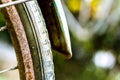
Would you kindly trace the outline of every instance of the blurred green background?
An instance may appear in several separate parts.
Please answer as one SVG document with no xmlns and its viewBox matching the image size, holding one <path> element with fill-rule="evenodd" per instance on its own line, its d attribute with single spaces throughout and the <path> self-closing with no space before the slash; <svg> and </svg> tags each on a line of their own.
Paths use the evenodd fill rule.
<svg viewBox="0 0 120 80">
<path fill-rule="evenodd" d="M 120 54 L 120 6 L 120 0 L 62 0 L 63 7 L 66 15 L 67 20 L 70 33 L 72 50 L 73 56 L 70 60 L 65 59 L 63 56 L 59 55 L 60 54 L 53 53 L 54 57 L 54 61 L 55 69 L 56 80 L 120 80 Z M 9 44 L 7 45 L 11 45 L 8 35 L 7 31 L 5 32 L 0 32 L 0 41 L 7 43 Z M 0 13 L 0 26 L 3 26 L 5 23 Z M 5 77 L 5 75 L 1 75 L 0 80 L 10 80 L 12 79 L 7 79 L 9 77 Z M 0 67 L 1 69 L 2 60 L 0 63 Z M 2 50 L 1 46 L 2 46 L 0 43 L 0 50 Z M 2 78 L 7 78 L 5 79 Z"/>
</svg>

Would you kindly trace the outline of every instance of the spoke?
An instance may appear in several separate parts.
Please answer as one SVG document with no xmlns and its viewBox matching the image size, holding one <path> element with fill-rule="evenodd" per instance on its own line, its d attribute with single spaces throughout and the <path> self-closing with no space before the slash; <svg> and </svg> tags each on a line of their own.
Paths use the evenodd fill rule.
<svg viewBox="0 0 120 80">
<path fill-rule="evenodd" d="M 0 71 L 0 74 L 3 73 L 13 70 L 19 69 L 18 68 L 18 66 L 13 66 L 15 67 L 8 68 Z"/>
<path fill-rule="evenodd" d="M 18 1 L 8 2 L 10 3 L 5 3 L 0 5 L 0 8 L 2 8 L 13 5 L 23 3 L 31 0 L 16 0 Z"/>
<path fill-rule="evenodd" d="M 7 29 L 7 26 L 4 26 L 0 28 L 0 31 L 3 31 Z"/>
</svg>

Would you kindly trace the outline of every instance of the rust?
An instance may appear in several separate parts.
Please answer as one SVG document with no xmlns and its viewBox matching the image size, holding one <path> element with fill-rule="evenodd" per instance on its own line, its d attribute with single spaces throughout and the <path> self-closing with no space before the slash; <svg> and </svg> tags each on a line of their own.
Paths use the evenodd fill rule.
<svg viewBox="0 0 120 80">
<path fill-rule="evenodd" d="M 20 72 L 24 73 L 22 72 L 25 71 L 25 74 L 24 72 L 26 79 L 23 80 L 35 80 L 33 67 L 33 63 L 31 58 L 31 54 L 30 50 L 26 36 L 22 23 L 15 7 L 16 6 L 8 6 L 10 7 L 6 7 L 3 11 L 4 14 L 5 12 L 4 16 L 7 22 L 8 26 L 8 30 L 11 36 L 13 44 L 15 47 L 16 52 L 19 52 L 15 54 L 19 56 L 16 56 L 19 57 L 18 60 L 18 69 L 20 65 L 21 66 L 23 64 L 19 64 L 22 63 L 20 60 L 21 60 L 23 61 L 24 70 Z M 2 3 L 6 3 L 11 2 L 11 0 L 1 0 Z M 23 56 L 20 57 L 20 55 L 21 55 Z M 21 51 L 18 51 L 19 50 Z M 20 69 L 21 71 L 21 68 Z"/>
</svg>

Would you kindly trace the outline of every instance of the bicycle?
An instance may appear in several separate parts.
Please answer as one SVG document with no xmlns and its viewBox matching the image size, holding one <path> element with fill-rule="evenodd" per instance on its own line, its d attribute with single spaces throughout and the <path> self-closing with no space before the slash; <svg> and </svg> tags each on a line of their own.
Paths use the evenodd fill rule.
<svg viewBox="0 0 120 80">
<path fill-rule="evenodd" d="M 17 69 L 19 69 L 20 79 L 21 80 L 55 80 L 54 67 L 52 55 L 51 46 L 52 44 L 52 47 L 53 51 L 57 51 L 63 53 L 63 52 L 66 54 L 63 54 L 69 58 L 72 56 L 71 52 L 69 36 L 68 30 L 65 18 L 64 13 L 61 6 L 60 0 L 52 0 L 46 1 L 40 0 L 39 3 L 35 0 L 27 0 L 13 1 L 13 2 L 10 0 L 0 0 L 1 6 L 0 4 L 1 11 L 3 14 L 7 23 L 7 27 L 2 27 L 0 30 L 1 31 L 7 28 L 12 40 L 14 48 L 15 48 L 18 64 L 19 65 L 14 68 L 8 69 L 10 70 Z M 2 70 L 1 73 L 7 71 L 9 70 Z M 61 10 L 58 9 L 58 5 L 59 6 Z M 47 8 L 48 13 L 44 12 L 46 11 Z M 46 15 L 50 14 L 50 16 L 48 16 Z M 50 41 L 49 39 L 50 36 Z M 52 29 L 51 27 L 52 25 Z M 62 25 L 62 29 L 61 27 Z M 50 42 L 51 40 L 51 44 Z"/>
</svg>

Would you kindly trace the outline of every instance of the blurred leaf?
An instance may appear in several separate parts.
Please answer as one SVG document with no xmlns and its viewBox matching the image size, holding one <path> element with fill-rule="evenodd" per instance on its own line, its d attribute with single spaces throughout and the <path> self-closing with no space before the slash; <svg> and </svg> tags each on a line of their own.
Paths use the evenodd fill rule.
<svg viewBox="0 0 120 80">
<path fill-rule="evenodd" d="M 93 16 L 97 13 L 99 6 L 101 2 L 101 0 L 92 0 L 92 3 L 91 1 L 90 6 L 92 10 L 92 16 Z"/>
<path fill-rule="evenodd" d="M 69 9 L 74 13 L 75 12 L 79 12 L 80 8 L 81 0 L 68 0 L 67 4 Z"/>
<path fill-rule="evenodd" d="M 0 27 L 5 25 L 5 21 L 2 14 L 0 12 Z"/>
</svg>

